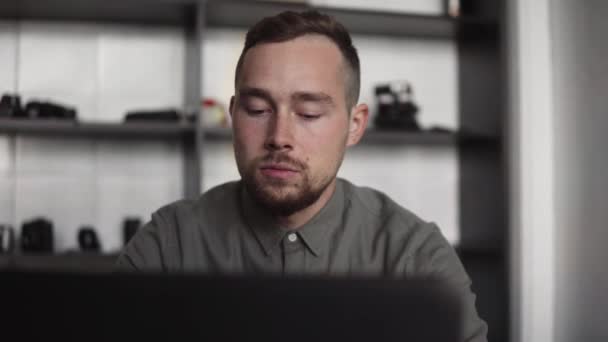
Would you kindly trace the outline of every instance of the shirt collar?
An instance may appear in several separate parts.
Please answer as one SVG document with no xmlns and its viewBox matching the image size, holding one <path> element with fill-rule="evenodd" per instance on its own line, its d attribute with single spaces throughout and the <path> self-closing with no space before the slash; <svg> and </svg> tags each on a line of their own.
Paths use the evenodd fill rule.
<svg viewBox="0 0 608 342">
<path fill-rule="evenodd" d="M 254 202 L 248 194 L 244 186 L 241 186 L 241 205 L 246 223 L 252 230 L 256 238 L 260 244 L 266 255 L 271 255 L 274 250 L 278 250 L 281 241 L 287 233 L 296 231 L 313 255 L 317 256 L 321 255 L 326 247 L 326 238 L 330 231 L 334 230 L 339 227 L 342 221 L 345 200 L 344 195 L 344 187 L 341 180 L 337 178 L 335 190 L 330 199 L 320 211 L 310 220 L 299 228 L 290 231 L 276 224 L 272 217 L 268 214 Z"/>
</svg>

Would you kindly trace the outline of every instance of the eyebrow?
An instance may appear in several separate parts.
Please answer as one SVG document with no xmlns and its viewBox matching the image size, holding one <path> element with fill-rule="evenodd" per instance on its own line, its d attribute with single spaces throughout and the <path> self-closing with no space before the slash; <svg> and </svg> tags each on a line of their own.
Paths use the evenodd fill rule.
<svg viewBox="0 0 608 342">
<path fill-rule="evenodd" d="M 297 102 L 318 102 L 329 105 L 333 106 L 334 104 L 333 98 L 329 95 L 322 92 L 297 92 L 291 95 L 292 101 Z"/>
<path fill-rule="evenodd" d="M 334 106 L 333 98 L 329 95 L 323 92 L 315 92 L 300 91 L 293 93 L 290 97 L 292 102 L 318 102 L 329 105 Z M 268 102 L 272 105 L 275 106 L 276 103 L 270 93 L 270 92 L 262 88 L 250 87 L 244 87 L 239 89 L 239 96 L 244 98 L 249 97 L 255 97 L 260 98 Z"/>
<path fill-rule="evenodd" d="M 260 98 L 268 102 L 273 105 L 275 105 L 275 102 L 270 94 L 267 90 L 261 88 L 249 87 L 244 87 L 239 89 L 238 93 L 239 97 L 255 97 Z"/>
</svg>

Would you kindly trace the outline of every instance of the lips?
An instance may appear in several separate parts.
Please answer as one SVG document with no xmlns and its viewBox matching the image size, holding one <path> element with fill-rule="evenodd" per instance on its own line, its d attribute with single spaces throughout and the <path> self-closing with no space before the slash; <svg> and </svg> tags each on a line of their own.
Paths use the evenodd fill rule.
<svg viewBox="0 0 608 342">
<path fill-rule="evenodd" d="M 261 173 L 266 176 L 271 178 L 286 179 L 290 178 L 298 174 L 300 171 L 296 168 L 290 165 L 284 164 L 263 164 L 260 168 Z"/>
<path fill-rule="evenodd" d="M 285 171 L 298 172 L 300 171 L 296 168 L 290 165 L 284 164 L 263 164 L 260 168 L 263 170 L 272 170 Z"/>
</svg>

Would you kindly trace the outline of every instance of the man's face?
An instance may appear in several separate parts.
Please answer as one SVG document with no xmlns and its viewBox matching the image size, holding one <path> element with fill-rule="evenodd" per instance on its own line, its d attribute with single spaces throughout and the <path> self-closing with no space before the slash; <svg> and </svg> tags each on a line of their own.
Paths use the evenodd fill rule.
<svg viewBox="0 0 608 342">
<path fill-rule="evenodd" d="M 233 122 L 235 155 L 238 168 L 245 185 L 256 201 L 277 215 L 288 216 L 311 205 L 333 184 L 347 146 L 356 143 L 361 135 L 353 134 L 353 128 L 361 129 L 361 115 L 351 116 L 345 100 L 345 62 L 337 46 L 327 38 L 319 35 L 306 35 L 286 42 L 261 44 L 249 49 L 244 57 L 240 75 L 236 85 L 236 93 L 231 102 L 230 110 Z M 363 130 L 367 120 L 367 107 L 364 115 Z"/>
</svg>

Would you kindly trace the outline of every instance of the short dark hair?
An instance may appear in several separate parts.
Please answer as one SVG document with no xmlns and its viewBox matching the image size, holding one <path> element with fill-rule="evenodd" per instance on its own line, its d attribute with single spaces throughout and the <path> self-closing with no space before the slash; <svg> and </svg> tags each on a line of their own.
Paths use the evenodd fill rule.
<svg viewBox="0 0 608 342">
<path fill-rule="evenodd" d="M 346 103 L 349 108 L 355 105 L 358 100 L 360 88 L 360 64 L 356 49 L 353 45 L 350 35 L 344 26 L 332 17 L 313 10 L 302 12 L 286 11 L 271 17 L 266 17 L 249 29 L 246 36 L 245 44 L 238 61 L 235 76 L 235 86 L 237 84 L 246 52 L 256 45 L 264 43 L 283 42 L 294 39 L 307 34 L 318 34 L 326 37 L 336 44 L 344 58 L 348 67 L 346 83 Z"/>
</svg>

